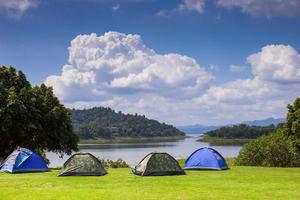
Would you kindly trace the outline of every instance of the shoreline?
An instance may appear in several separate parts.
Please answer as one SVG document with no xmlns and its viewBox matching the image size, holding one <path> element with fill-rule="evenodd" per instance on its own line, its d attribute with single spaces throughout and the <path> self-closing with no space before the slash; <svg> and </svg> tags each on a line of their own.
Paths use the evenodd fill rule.
<svg viewBox="0 0 300 200">
<path fill-rule="evenodd" d="M 210 144 L 211 145 L 227 146 L 236 145 L 244 145 L 249 142 L 253 140 L 254 139 L 237 138 L 221 138 L 205 136 L 203 136 L 198 139 L 197 138 L 197 142 L 206 142 Z"/>
<path fill-rule="evenodd" d="M 180 140 L 182 140 L 189 137 L 190 136 L 183 135 L 185 136 L 177 136 L 159 137 L 115 137 L 111 139 L 98 138 L 94 139 L 82 140 L 79 141 L 78 145 L 84 145 L 103 144 L 117 144 L 136 143 L 145 143 L 150 142 L 148 143 L 155 142 L 174 142 Z"/>
</svg>

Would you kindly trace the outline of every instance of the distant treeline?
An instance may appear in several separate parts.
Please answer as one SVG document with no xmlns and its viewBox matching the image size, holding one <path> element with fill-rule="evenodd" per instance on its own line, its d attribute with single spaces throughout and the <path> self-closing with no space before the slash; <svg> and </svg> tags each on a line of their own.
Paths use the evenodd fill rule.
<svg viewBox="0 0 300 200">
<path fill-rule="evenodd" d="M 110 108 L 100 107 L 90 108 L 92 109 L 78 110 L 71 110 L 73 125 L 75 133 L 79 135 L 80 139 L 94 139 L 101 138 L 110 139 L 116 137 L 157 137 L 180 136 L 184 136 L 185 134 L 174 127 L 170 125 L 153 120 L 148 119 L 144 116 L 139 115 L 125 114 L 121 112 L 116 112 Z"/>
<path fill-rule="evenodd" d="M 263 135 L 267 135 L 274 131 L 277 128 L 273 124 L 268 126 L 263 127 L 259 126 L 251 126 L 244 124 L 239 124 L 241 125 L 236 125 L 225 127 L 224 127 L 211 131 L 205 133 L 204 136 L 214 137 L 215 138 L 234 139 L 254 139 L 258 137 Z"/>
</svg>

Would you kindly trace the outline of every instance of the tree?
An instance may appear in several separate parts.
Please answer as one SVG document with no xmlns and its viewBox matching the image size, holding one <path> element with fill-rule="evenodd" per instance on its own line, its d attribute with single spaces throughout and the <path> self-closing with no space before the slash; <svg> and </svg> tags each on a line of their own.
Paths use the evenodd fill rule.
<svg viewBox="0 0 300 200">
<path fill-rule="evenodd" d="M 300 167 L 300 156 L 296 146 L 295 141 L 293 136 L 287 136 L 284 129 L 279 129 L 268 136 L 262 136 L 255 140 L 250 142 L 243 147 L 238 156 L 236 160 L 235 164 L 239 165 L 254 166 L 277 167 Z"/>
<path fill-rule="evenodd" d="M 244 124 L 238 124 L 240 125 L 235 125 L 226 127 L 222 127 L 218 129 L 206 132 L 204 135 L 205 136 L 220 138 L 224 138 L 229 139 L 234 138 L 247 139 L 253 139 L 258 138 L 258 137 L 263 135 L 267 135 L 274 131 L 276 127 L 272 124 L 268 126 L 263 127 L 259 126 L 251 126 Z"/>
<path fill-rule="evenodd" d="M 244 146 L 237 157 L 236 164 L 241 165 L 259 166 L 278 167 L 300 167 L 300 98 L 297 98 L 292 105 L 288 105 L 288 111 L 286 119 L 286 124 L 280 124 L 275 132 L 274 132 L 269 135 L 260 137 L 255 140 L 250 142 Z"/>
<path fill-rule="evenodd" d="M 148 119 L 144 116 L 135 114 L 124 114 L 121 112 L 116 112 L 110 108 L 100 107 L 93 107 L 95 108 L 80 110 L 71 109 L 74 132 L 78 134 L 80 139 L 95 139 L 99 138 L 112 139 L 115 137 L 161 137 L 184 136 L 184 133 L 180 131 L 174 127 L 170 125 L 153 120 Z"/>
<path fill-rule="evenodd" d="M 289 104 L 287 108 L 288 108 L 288 112 L 286 116 L 285 132 L 290 136 L 295 137 L 295 142 L 298 148 L 299 153 L 300 151 L 300 98 L 298 98 L 292 103 L 294 104 Z"/>
<path fill-rule="evenodd" d="M 293 103 L 291 106 L 289 103 L 288 107 L 288 111 L 286 119 L 286 123 L 287 131 L 289 135 L 294 135 L 299 138 L 300 138 L 300 98 L 297 98 Z"/>
<path fill-rule="evenodd" d="M 64 153 L 71 154 L 72 150 L 78 150 L 77 144 L 78 138 L 73 132 L 71 117 L 69 112 L 59 101 L 54 95 L 51 87 L 48 87 L 43 84 L 39 86 L 32 87 L 30 83 L 26 79 L 25 75 L 20 71 L 17 72 L 15 68 L 11 67 L 0 66 L 0 158 L 6 156 L 14 149 L 18 146 L 29 148 L 39 152 L 45 150 L 63 154 Z"/>
</svg>

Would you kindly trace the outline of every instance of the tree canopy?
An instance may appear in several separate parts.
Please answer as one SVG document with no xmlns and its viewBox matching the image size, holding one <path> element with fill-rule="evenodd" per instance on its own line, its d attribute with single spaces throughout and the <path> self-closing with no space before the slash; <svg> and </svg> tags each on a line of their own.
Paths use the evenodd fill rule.
<svg viewBox="0 0 300 200">
<path fill-rule="evenodd" d="M 277 167 L 300 167 L 300 156 L 296 146 L 295 145 L 294 138 L 286 135 L 282 128 L 280 128 L 269 135 L 260 137 L 246 144 L 240 151 L 235 164 L 239 165 L 254 166 Z"/>
<path fill-rule="evenodd" d="M 300 167 L 300 98 L 298 98 L 290 105 L 288 105 L 288 111 L 286 119 L 286 124 L 281 125 L 276 129 L 277 130 L 266 136 L 262 136 L 253 141 L 250 142 L 244 146 L 237 157 L 236 164 L 241 165 L 257 166 L 286 167 Z"/>
<path fill-rule="evenodd" d="M 288 104 L 288 112 L 286 118 L 286 127 L 285 125 L 286 130 L 285 130 L 288 135 L 290 136 L 294 136 L 296 141 L 297 146 L 300 153 L 300 97 L 293 102 L 293 104 Z"/>
<path fill-rule="evenodd" d="M 65 153 L 70 154 L 73 150 L 77 150 L 78 137 L 73 132 L 71 119 L 69 111 L 64 107 L 54 95 L 51 87 L 48 87 L 43 84 L 39 86 L 32 87 L 29 82 L 21 71 L 16 71 L 16 69 L 12 67 L 0 66 L 0 157 L 3 157 L 7 155 L 18 146 L 29 148 L 38 151 L 44 150 L 53 151 L 59 153 Z"/>
<path fill-rule="evenodd" d="M 250 126 L 245 124 L 241 124 L 239 125 L 235 125 L 226 127 L 222 127 L 218 129 L 211 131 L 205 133 L 204 135 L 212 137 L 222 138 L 229 139 L 254 139 L 260 136 L 269 134 L 270 133 L 275 130 L 276 127 L 273 124 L 268 126 L 263 127 L 259 126 Z"/>
<path fill-rule="evenodd" d="M 71 110 L 72 114 L 72 119 L 75 131 L 81 139 L 89 139 L 104 138 L 109 139 L 115 137 L 151 137 L 174 136 L 180 136 L 185 134 L 174 127 L 170 125 L 153 120 L 148 119 L 144 116 L 139 115 L 125 114 L 121 112 L 116 112 L 110 108 L 100 107 L 96 107 L 91 109 L 81 110 Z"/>
<path fill-rule="evenodd" d="M 288 111 L 286 119 L 286 124 L 287 130 L 289 135 L 294 135 L 300 138 L 300 98 L 298 98 L 290 105 L 289 103 L 288 107 Z"/>
</svg>

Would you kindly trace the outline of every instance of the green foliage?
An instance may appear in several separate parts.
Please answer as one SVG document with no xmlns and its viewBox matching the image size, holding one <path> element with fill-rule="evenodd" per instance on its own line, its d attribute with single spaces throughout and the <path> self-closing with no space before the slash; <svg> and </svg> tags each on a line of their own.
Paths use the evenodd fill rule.
<svg viewBox="0 0 300 200">
<path fill-rule="evenodd" d="M 236 160 L 236 165 L 262 166 L 271 167 L 300 167 L 300 107 L 300 98 L 297 98 L 292 105 L 288 105 L 288 111 L 286 119 L 286 124 L 280 124 L 275 132 L 267 136 L 263 136 L 253 141 L 246 144 L 240 152 Z"/>
<path fill-rule="evenodd" d="M 250 142 L 243 147 L 238 156 L 236 160 L 237 165 L 255 166 L 276 167 L 300 167 L 300 157 L 295 141 L 294 137 L 287 135 L 284 131 L 284 129 L 278 129 L 277 131 L 267 136 L 262 136 L 255 140 Z"/>
<path fill-rule="evenodd" d="M 177 160 L 181 168 L 182 167 L 183 168 L 185 164 L 186 159 L 179 159 Z"/>
<path fill-rule="evenodd" d="M 243 124 L 239 124 L 241 125 L 235 125 L 228 127 L 222 127 L 218 129 L 211 131 L 205 133 L 204 136 L 207 136 L 215 138 L 234 139 L 254 139 L 258 137 L 263 135 L 267 135 L 273 131 L 274 131 L 276 127 L 273 124 L 265 127 L 255 126 L 250 126 Z"/>
<path fill-rule="evenodd" d="M 225 159 L 227 164 L 230 169 L 231 167 L 236 165 L 236 158 L 234 157 L 226 157 Z"/>
<path fill-rule="evenodd" d="M 71 110 L 72 114 L 72 119 L 75 131 L 81 139 L 95 139 L 100 138 L 111 139 L 117 137 L 155 137 L 178 136 L 185 134 L 174 127 L 157 121 L 148 119 L 144 116 L 127 114 L 124 114 L 121 112 L 116 113 L 115 111 L 109 108 L 99 107 L 90 109 L 84 110 Z"/>
<path fill-rule="evenodd" d="M 108 159 L 104 160 L 106 159 L 100 159 L 101 162 L 106 169 L 111 168 L 128 168 L 129 166 L 125 161 L 120 158 L 115 161 Z"/>
<path fill-rule="evenodd" d="M 44 150 L 38 149 L 34 152 L 40 155 L 44 160 L 47 164 L 50 164 L 50 160 L 46 157 L 46 154 Z"/>
<path fill-rule="evenodd" d="M 285 129 L 286 127 L 286 133 L 291 136 L 295 136 L 296 142 L 299 150 L 300 152 L 300 98 L 297 98 L 293 103 L 292 105 L 288 105 L 288 111 L 286 119 L 286 124 Z"/>
<path fill-rule="evenodd" d="M 65 108 L 53 94 L 52 88 L 47 87 L 43 84 L 40 86 L 32 87 L 26 79 L 25 75 L 20 71 L 17 72 L 15 68 L 2 66 L 0 68 L 0 139 L 0 157 L 5 157 L 14 149 L 18 146 L 29 148 L 40 153 L 43 150 L 53 151 L 59 153 L 65 153 L 70 154 L 72 150 L 77 150 L 77 144 L 78 138 L 73 132 L 71 120 L 69 111 Z"/>
</svg>

